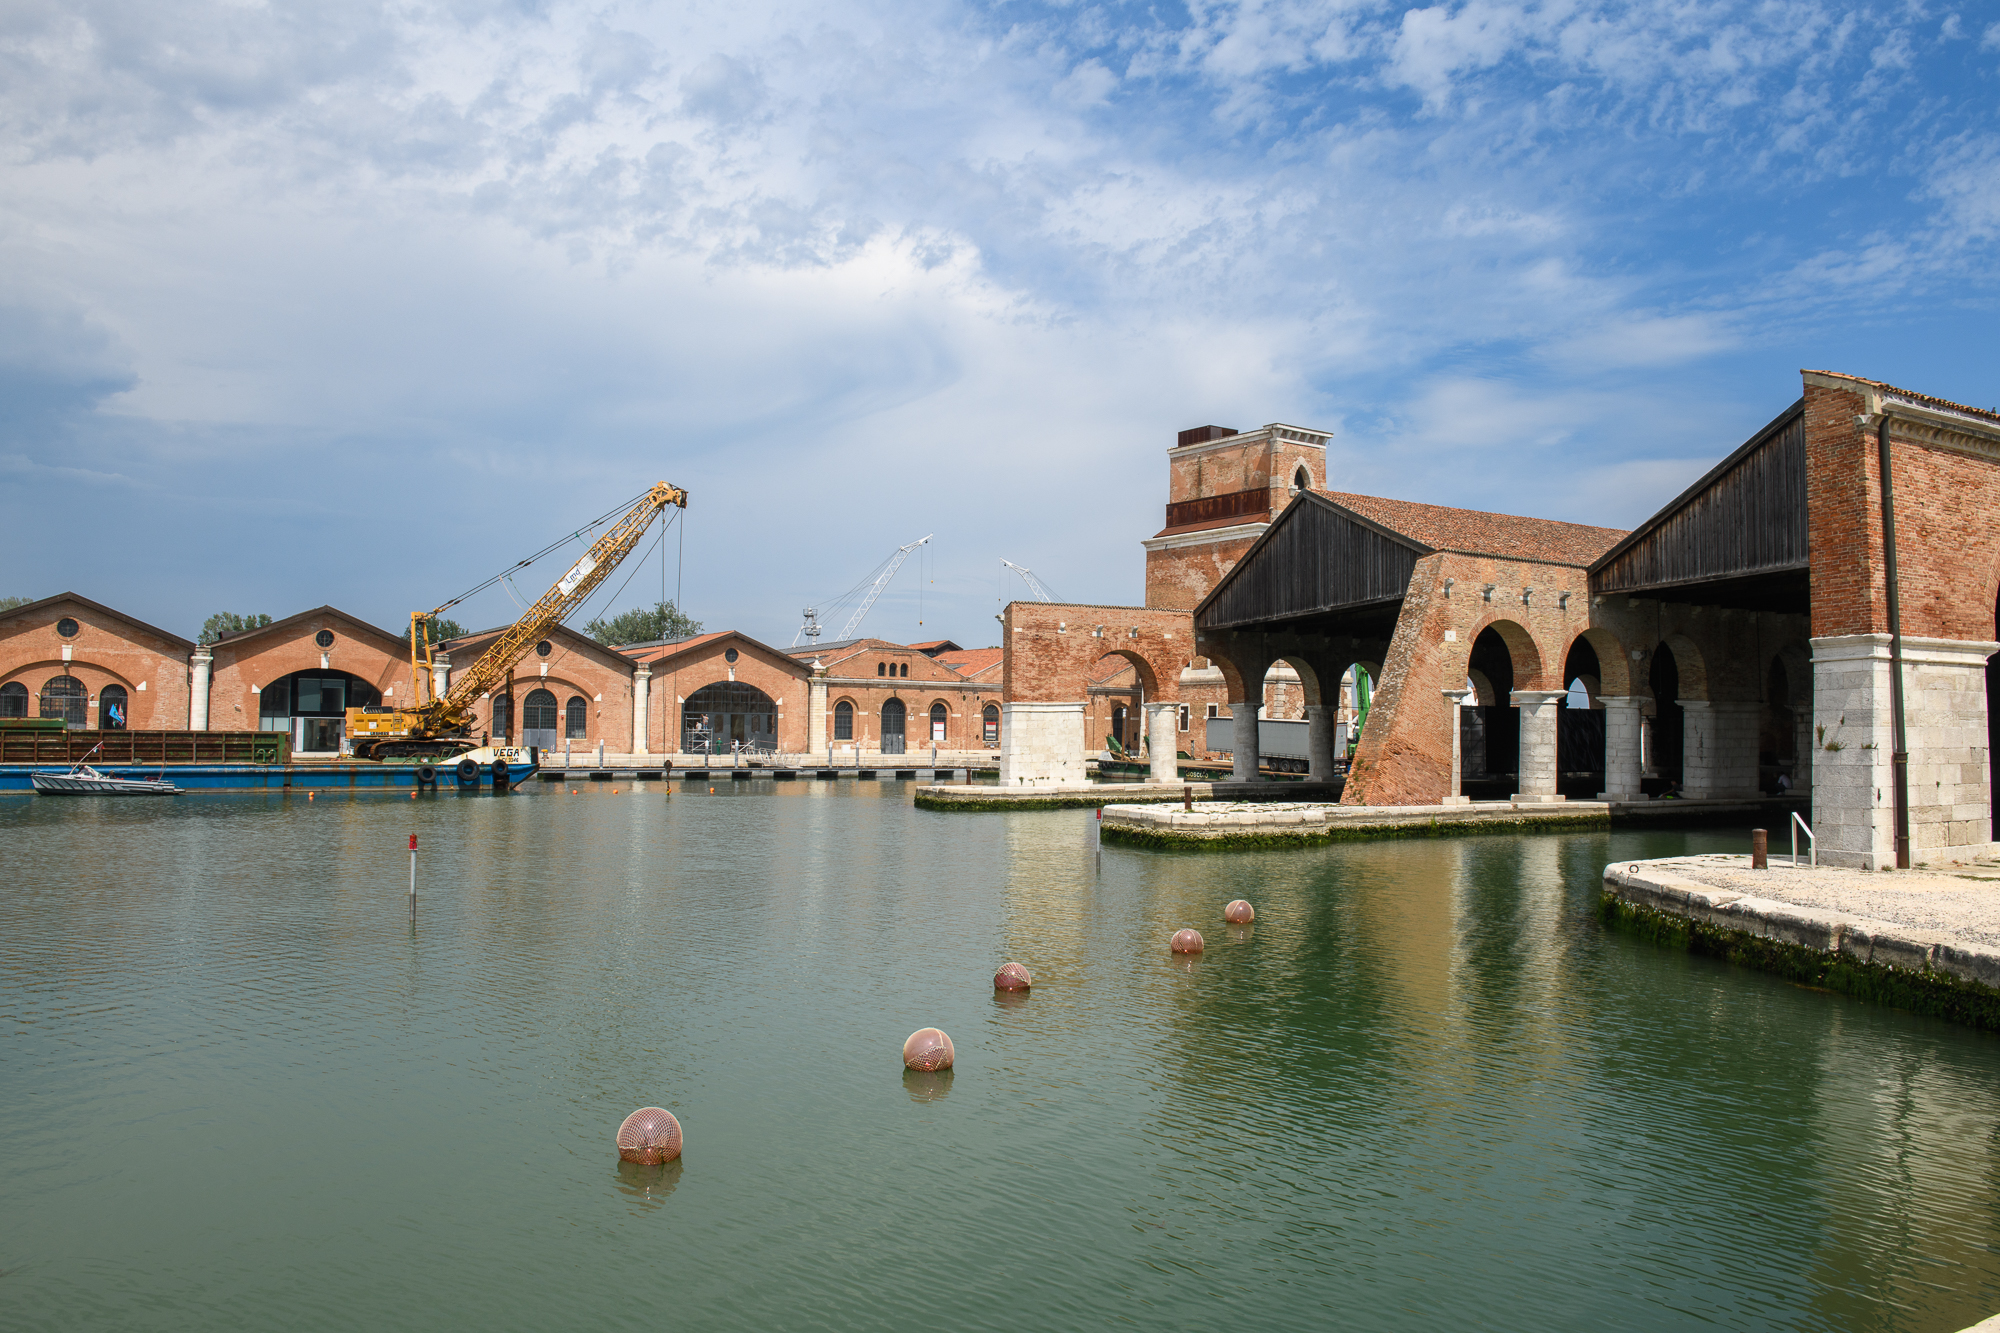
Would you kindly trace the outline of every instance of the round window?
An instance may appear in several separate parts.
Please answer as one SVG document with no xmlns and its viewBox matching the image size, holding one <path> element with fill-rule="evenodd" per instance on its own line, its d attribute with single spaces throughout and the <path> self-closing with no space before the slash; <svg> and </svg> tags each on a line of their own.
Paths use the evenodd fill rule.
<svg viewBox="0 0 2000 1333">
<path fill-rule="evenodd" d="M 541 640 L 536 646 L 535 650 L 538 656 L 543 657 L 549 656 L 552 650 L 550 642 L 546 640 Z"/>
<path fill-rule="evenodd" d="M 59 620 L 56 627 L 59 636 L 66 638 L 74 638 L 79 632 L 79 624 L 75 619 L 66 617 Z"/>
<path fill-rule="evenodd" d="M 739 651 L 733 647 L 725 651 L 725 660 L 732 664 L 739 660 Z"/>
<path fill-rule="evenodd" d="M 335 637 L 331 630 L 322 629 L 315 635 L 314 642 L 322 649 L 329 649 L 334 643 Z"/>
</svg>

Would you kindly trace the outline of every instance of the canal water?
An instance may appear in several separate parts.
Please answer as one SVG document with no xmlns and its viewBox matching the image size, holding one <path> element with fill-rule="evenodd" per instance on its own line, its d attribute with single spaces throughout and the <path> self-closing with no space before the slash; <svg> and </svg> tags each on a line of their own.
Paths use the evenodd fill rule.
<svg viewBox="0 0 2000 1333">
<path fill-rule="evenodd" d="M 940 815 L 913 810 L 906 783 L 540 786 L 501 798 L 190 796 L 152 802 L 0 797 L 0 1324 L 10 1329 L 1373 1329 L 1957 1329 L 2000 1308 L 2000 1041 L 1605 933 L 1591 910 L 1607 860 L 1742 846 L 1741 834 L 1591 834 L 1405 841 L 1231 857 L 1096 849 L 1091 812 Z M 618 1165 L 611 1135 L 628 1111 L 668 1106 L 686 1126 L 685 1160 L 662 1170 Z M 904 1076 L 903 1037 L 935 1023 L 957 1043 L 951 1076 Z M 1008 958 L 1033 968 L 1032 996 L 1003 1003 L 989 977 Z M 1198 962 L 1170 957 L 1168 935 L 1191 924 L 1209 939 Z M 408 834 L 420 835 L 418 926 L 407 919 Z M 1237 895 L 1256 903 L 1256 926 L 1233 932 L 1219 917 Z"/>
</svg>

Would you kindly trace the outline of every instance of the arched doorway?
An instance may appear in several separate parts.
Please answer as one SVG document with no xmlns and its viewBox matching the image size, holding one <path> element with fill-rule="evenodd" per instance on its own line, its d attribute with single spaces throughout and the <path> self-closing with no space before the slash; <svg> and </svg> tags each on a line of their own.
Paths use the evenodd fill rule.
<svg viewBox="0 0 2000 1333">
<path fill-rule="evenodd" d="M 929 711 L 931 740 L 934 745 L 941 744 L 947 740 L 948 726 L 948 708 L 942 701 L 933 703 Z"/>
<path fill-rule="evenodd" d="M 65 673 L 51 678 L 44 684 L 40 698 L 40 717 L 46 719 L 61 718 L 70 729 L 83 729 L 87 724 L 88 692 L 80 680 Z"/>
<path fill-rule="evenodd" d="M 998 705 L 990 703 L 985 705 L 982 711 L 983 739 L 987 746 L 997 746 L 999 742 L 1001 711 Z"/>
<path fill-rule="evenodd" d="M 290 733 L 294 750 L 303 753 L 338 753 L 344 738 L 345 713 L 348 708 L 380 705 L 381 695 L 370 683 L 348 673 L 327 669 L 295 672 L 264 685 L 259 692 L 259 730 Z M 495 696 L 494 705 L 497 719 L 505 696 Z"/>
<path fill-rule="evenodd" d="M 905 726 L 906 722 L 906 707 L 902 700 L 892 698 L 885 703 L 881 712 L 882 728 L 880 754 L 902 754 L 906 752 Z"/>
<path fill-rule="evenodd" d="M 1649 793 L 1679 789 L 1684 776 L 1684 734 L 1683 711 L 1679 703 L 1680 673 L 1674 653 L 1664 642 L 1656 648 L 1649 676 L 1649 683 L 1656 706 L 1651 730 L 1652 742 L 1647 752 L 1652 772 L 1658 780 L 1646 787 Z"/>
<path fill-rule="evenodd" d="M 105 730 L 123 730 L 129 728 L 129 694 L 123 686 L 110 683 L 101 689 L 99 699 L 99 726 Z"/>
<path fill-rule="evenodd" d="M 1512 655 L 1502 636 L 1489 626 L 1476 637 L 1470 654 L 1469 677 L 1476 682 L 1478 703 L 1460 709 L 1462 776 L 1461 794 L 1484 800 L 1504 800 L 1517 789 L 1519 745 L 1519 714 L 1510 701 L 1516 680 Z"/>
<path fill-rule="evenodd" d="M 523 701 L 521 743 L 526 746 L 554 748 L 558 739 L 558 706 L 556 696 L 545 688 L 537 688 L 529 693 Z"/>
<path fill-rule="evenodd" d="M 26 685 L 17 681 L 0 685 L 0 718 L 24 719 L 28 717 L 28 710 L 30 695 Z"/>
<path fill-rule="evenodd" d="M 683 733 L 682 748 L 687 753 L 730 753 L 740 750 L 775 751 L 775 702 L 760 689 L 740 681 L 720 681 L 703 687 L 687 697 L 682 710 Z"/>
<path fill-rule="evenodd" d="M 855 712 L 853 702 L 846 700 L 841 700 L 835 704 L 833 739 L 839 741 L 852 741 L 854 737 L 854 720 Z"/>
<path fill-rule="evenodd" d="M 1114 705 L 1111 714 L 1111 735 L 1119 747 L 1129 749 L 1129 738 L 1127 733 L 1128 711 L 1124 704 Z"/>
<path fill-rule="evenodd" d="M 1558 792 L 1572 799 L 1594 799 L 1598 792 L 1605 790 L 1606 716 L 1599 701 L 1601 674 L 1600 662 L 1594 646 L 1583 637 L 1577 637 L 1566 654 L 1562 680 L 1570 694 L 1557 714 Z"/>
</svg>

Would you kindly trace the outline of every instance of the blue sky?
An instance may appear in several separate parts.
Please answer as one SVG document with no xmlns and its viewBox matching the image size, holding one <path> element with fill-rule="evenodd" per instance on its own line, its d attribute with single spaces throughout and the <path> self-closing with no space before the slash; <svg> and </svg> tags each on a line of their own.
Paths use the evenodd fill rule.
<svg viewBox="0 0 2000 1333">
<path fill-rule="evenodd" d="M 1143 539 L 1161 524 L 1166 447 L 1183 426 L 1284 421 L 1331 429 L 1337 488 L 1622 526 L 1636 522 L 1797 396 L 1799 367 L 1845 370 L 1985 407 L 2000 403 L 1995 242 L 2000 226 L 2000 11 L 1972 5 L 1498 3 L 874 4 L 296 3 L 15 0 L 0 16 L 0 511 L 7 528 L 5 594 L 75 590 L 189 634 L 215 609 L 284 614 L 327 601 L 387 625 L 475 583 L 661 477 L 691 489 L 683 600 L 706 623 L 788 643 L 805 603 L 839 594 L 906 540 L 937 533 L 866 625 L 883 637 L 993 643 L 1000 557 L 1031 566 L 1068 600 L 1139 601 Z M 512 606 L 493 593 L 462 618 L 498 624 Z M 658 595 L 657 558 L 620 604 Z"/>
</svg>

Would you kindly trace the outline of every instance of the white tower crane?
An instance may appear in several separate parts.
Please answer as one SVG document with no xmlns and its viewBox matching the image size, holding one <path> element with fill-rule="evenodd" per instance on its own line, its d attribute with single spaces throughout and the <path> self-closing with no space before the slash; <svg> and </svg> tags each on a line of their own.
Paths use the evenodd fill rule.
<svg viewBox="0 0 2000 1333">
<path fill-rule="evenodd" d="M 838 637 L 837 642 L 851 639 L 875 602 L 910 555 L 933 539 L 934 534 L 928 534 L 923 538 L 899 547 L 880 570 Z M 816 646 L 823 630 L 818 618 L 820 613 L 815 605 L 804 609 L 804 622 L 792 641 L 794 647 L 802 636 Z M 833 600 L 836 606 L 854 594 L 858 589 L 852 589 Z"/>
<path fill-rule="evenodd" d="M 1015 570 L 1024 581 L 1036 600 L 1047 603 L 1054 603 L 1060 600 L 1037 578 L 1031 570 L 1003 558 L 1001 562 L 1004 567 Z"/>
</svg>

